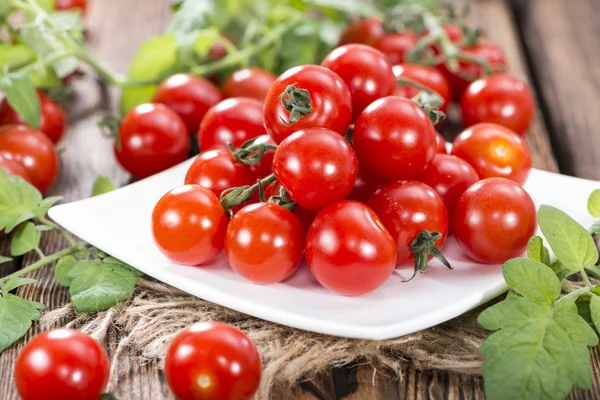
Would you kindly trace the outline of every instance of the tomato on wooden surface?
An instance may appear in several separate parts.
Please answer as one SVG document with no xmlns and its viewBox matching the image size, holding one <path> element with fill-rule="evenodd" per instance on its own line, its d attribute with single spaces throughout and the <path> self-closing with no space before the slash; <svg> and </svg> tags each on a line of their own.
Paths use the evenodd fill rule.
<svg viewBox="0 0 600 400">
<path fill-rule="evenodd" d="M 440 133 L 436 132 L 436 153 L 441 154 L 447 154 L 446 140 L 445 139 Z"/>
<path fill-rule="evenodd" d="M 248 400 L 252 398 L 259 385 L 262 369 L 261 358 L 253 342 L 241 331 L 233 326 L 216 322 L 201 322 L 193 325 L 181 331 L 168 348 L 165 360 L 165 374 L 168 385 L 177 397 L 182 400 Z"/>
<path fill-rule="evenodd" d="M 418 37 L 414 31 L 408 30 L 402 32 L 385 34 L 374 41 L 371 45 L 376 49 L 384 53 L 392 65 L 398 64 L 403 62 L 406 53 L 416 47 Z"/>
<path fill-rule="evenodd" d="M 154 208 L 152 215 L 152 231 L 155 242 L 160 251 L 169 259 L 175 263 L 187 265 L 201 265 L 213 260 L 220 252 L 223 246 L 228 219 L 217 196 L 210 190 L 197 185 L 184 185 L 171 190 L 160 199 Z"/>
<path fill-rule="evenodd" d="M 88 1 L 86 0 L 54 0 L 54 6 L 56 10 L 61 11 L 67 11 L 80 10 L 84 16 L 87 11 Z"/>
<path fill-rule="evenodd" d="M 252 98 L 264 102 L 271 86 L 277 78 L 271 71 L 259 68 L 253 67 L 239 70 L 233 73 L 224 83 L 221 88 L 223 96 L 227 98 L 238 97 L 245 97 Z"/>
<path fill-rule="evenodd" d="M 397 78 L 402 77 L 412 80 L 432 90 L 441 96 L 444 102 L 440 108 L 441 111 L 446 112 L 452 98 L 449 85 L 443 74 L 436 68 L 409 63 L 396 65 L 393 68 L 394 73 Z M 420 91 L 416 88 L 412 86 L 399 83 L 397 88 L 395 94 L 407 98 L 411 98 L 417 95 Z"/>
<path fill-rule="evenodd" d="M 31 179 L 30 179 L 26 169 L 23 165 L 13 159 L 8 158 L 0 153 L 0 169 L 2 169 L 10 176 L 19 176 L 31 184 Z"/>
<path fill-rule="evenodd" d="M 420 107 L 414 102 L 406 98 L 395 96 L 389 96 L 374 102 L 365 109 L 357 120 L 354 129 L 352 138 L 360 166 L 366 174 L 385 181 L 393 181 L 403 179 L 416 179 L 420 177 L 437 152 L 436 132 L 432 123 Z"/>
<path fill-rule="evenodd" d="M 382 20 L 378 18 L 368 18 L 353 23 L 344 30 L 340 38 L 338 46 L 354 43 L 371 44 L 385 33 L 382 24 Z"/>
<path fill-rule="evenodd" d="M 530 152 L 524 140 L 518 135 L 509 129 L 496 124 L 486 123 L 481 123 L 472 126 L 459 134 L 454 140 L 451 154 L 460 157 L 472 165 L 481 179 L 493 177 L 501 177 L 510 179 L 520 184 L 524 184 L 531 170 L 532 164 Z"/>
<path fill-rule="evenodd" d="M 300 206 L 308 210 L 318 210 L 334 202 L 344 199 L 351 191 L 356 179 L 358 166 L 356 156 L 353 149 L 344 137 L 333 131 L 321 128 L 310 128 L 295 133 L 288 137 L 280 144 L 275 152 L 273 164 L 273 171 L 277 179 L 287 190 L 291 199 Z"/>
<path fill-rule="evenodd" d="M 107 384 L 109 378 L 110 364 L 106 351 L 91 337 L 73 329 L 54 329 L 40 334 L 33 338 L 19 353 L 15 366 L 15 383 L 20 396 L 24 400 L 59 400 L 66 399 L 97 400 Z"/>
<path fill-rule="evenodd" d="M 18 163 L 23 166 L 31 183 L 42 193 L 46 191 L 54 182 L 58 172 L 59 160 L 54 146 L 47 136 L 25 125 L 5 125 L 0 128 L 0 155 L 4 158 Z"/>
<path fill-rule="evenodd" d="M 164 104 L 179 115 L 185 124 L 189 133 L 191 134 L 197 131 L 204 116 L 210 108 L 222 100 L 222 96 L 218 88 L 211 82 L 203 78 L 188 74 L 177 74 L 171 76 L 162 82 L 158 87 L 153 97 L 153 102 Z"/>
<path fill-rule="evenodd" d="M 329 69 L 315 65 L 303 65 L 289 69 L 277 78 L 268 92 L 264 108 L 264 119 L 267 132 L 273 139 L 278 144 L 293 133 L 299 130 L 316 127 L 329 129 L 341 135 L 345 134 L 350 126 L 352 114 L 352 103 L 350 91 L 344 81 L 337 75 Z M 296 120 L 296 115 L 284 106 L 281 97 L 291 85 L 298 91 L 307 91 L 310 96 L 310 112 Z M 304 105 L 299 99 L 294 108 L 301 109 Z M 288 93 L 282 99 L 292 101 Z"/>
<path fill-rule="evenodd" d="M 479 262 L 486 263 L 502 263 L 512 258 L 522 255 L 525 251 L 529 238 L 535 234 L 537 223 L 536 207 L 528 193 L 518 184 L 513 181 L 503 178 L 489 178 L 477 182 L 463 193 L 456 205 L 453 218 L 453 230 L 458 243 L 468 256 Z"/>
</svg>

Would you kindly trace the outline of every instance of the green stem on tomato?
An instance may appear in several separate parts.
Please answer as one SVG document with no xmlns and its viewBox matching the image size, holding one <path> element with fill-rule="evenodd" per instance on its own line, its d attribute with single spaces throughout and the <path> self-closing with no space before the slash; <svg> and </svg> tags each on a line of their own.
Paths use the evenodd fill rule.
<svg viewBox="0 0 600 400">
<path fill-rule="evenodd" d="M 440 96 L 440 94 L 433 90 L 411 79 L 400 76 L 396 78 L 397 82 L 397 83 L 413 87 L 421 91 L 426 92 L 430 94 L 434 94 Z"/>
<path fill-rule="evenodd" d="M 586 271 L 585 273 L 585 268 L 582 268 L 580 271 L 582 278 L 587 288 L 592 288 L 593 286 L 587 275 Z"/>
<path fill-rule="evenodd" d="M 82 47 L 77 51 L 75 55 L 80 59 L 92 67 L 102 79 L 106 81 L 111 84 L 119 86 L 123 85 L 126 81 L 125 77 L 115 73 L 105 64 L 94 55 L 86 48 Z"/>
<path fill-rule="evenodd" d="M 428 36 L 435 37 L 437 42 L 440 46 L 442 52 L 445 56 L 447 64 L 451 71 L 458 68 L 457 58 L 460 50 L 454 45 L 448 37 L 441 24 L 439 18 L 428 12 L 423 13 L 423 22 L 428 32 Z"/>
<path fill-rule="evenodd" d="M 82 243 L 68 248 L 60 251 L 48 256 L 42 258 L 36 262 L 24 268 L 6 276 L 0 279 L 0 281 L 5 282 L 12 278 L 18 278 L 56 261 L 65 256 L 75 253 L 85 247 L 86 245 Z"/>
<path fill-rule="evenodd" d="M 252 186 L 245 186 L 237 188 L 233 188 L 229 191 L 222 194 L 221 199 L 221 203 L 226 213 L 230 214 L 231 210 L 238 205 L 250 199 L 253 193 L 261 187 L 263 187 L 277 180 L 274 174 L 272 174 L 258 181 Z"/>
</svg>

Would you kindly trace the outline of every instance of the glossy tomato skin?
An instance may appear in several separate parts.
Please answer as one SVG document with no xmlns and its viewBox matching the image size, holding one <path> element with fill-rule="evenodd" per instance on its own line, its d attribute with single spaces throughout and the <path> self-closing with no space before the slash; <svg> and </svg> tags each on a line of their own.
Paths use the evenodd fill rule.
<svg viewBox="0 0 600 400">
<path fill-rule="evenodd" d="M 37 89 L 38 98 L 40 102 L 40 125 L 39 130 L 47 136 L 53 143 L 57 143 L 64 135 L 66 124 L 66 118 L 63 109 L 43 92 Z M 0 104 L 0 125 L 15 124 L 25 124 L 25 122 L 8 103 L 5 97 Z"/>
<path fill-rule="evenodd" d="M 19 176 L 31 184 L 31 180 L 24 166 L 18 162 L 12 159 L 8 158 L 4 156 L 0 152 L 0 169 L 2 169 L 10 176 Z"/>
<path fill-rule="evenodd" d="M 165 360 L 165 375 L 170 388 L 180 400 L 250 400 L 258 387 L 260 381 L 262 365 L 260 356 L 254 344 L 243 332 L 232 326 L 216 322 L 201 322 L 193 325 L 180 332 L 168 348 Z"/>
<path fill-rule="evenodd" d="M 510 179 L 520 184 L 524 184 L 532 167 L 531 155 L 526 143 L 521 137 L 509 129 L 496 124 L 482 123 L 471 126 L 459 134 L 454 140 L 451 154 L 460 157 L 472 165 L 481 179 L 495 177 L 501 177 Z"/>
<path fill-rule="evenodd" d="M 46 191 L 53 183 L 57 177 L 59 163 L 57 154 L 54 146 L 47 136 L 24 125 L 5 125 L 0 128 L 0 155 L 4 158 L 17 162 L 23 166 L 32 184 L 42 193 Z"/>
<path fill-rule="evenodd" d="M 371 44 L 385 33 L 383 28 L 381 19 L 377 18 L 369 18 L 355 22 L 348 26 L 341 35 L 338 46 L 354 43 L 366 44 L 369 45 Z"/>
<path fill-rule="evenodd" d="M 171 190 L 160 199 L 154 208 L 152 216 L 152 231 L 155 242 L 160 251 L 170 260 L 176 263 L 186 265 L 201 265 L 211 261 L 219 254 L 222 248 L 228 221 L 224 210 L 215 194 L 208 189 L 195 185 L 184 185 Z"/>
<path fill-rule="evenodd" d="M 443 201 L 450 217 L 452 216 L 457 202 L 460 197 L 468 188 L 479 180 L 479 176 L 473 167 L 467 162 L 462 159 L 455 156 L 444 154 L 437 154 L 434 158 L 429 166 L 426 170 L 422 180 L 424 183 L 433 188 Z"/>
<path fill-rule="evenodd" d="M 41 333 L 32 339 L 20 352 L 15 365 L 15 381 L 18 392 L 23 400 L 59 400 L 64 399 L 97 400 L 104 389 L 109 379 L 110 365 L 106 351 L 93 339 L 89 336 L 73 329 L 56 329 Z"/>
<path fill-rule="evenodd" d="M 263 105 L 260 101 L 249 98 L 230 98 L 222 101 L 211 108 L 205 115 L 200 125 L 198 133 L 198 141 L 201 151 L 206 151 L 214 149 L 226 149 L 228 141 L 236 148 L 240 146 L 248 140 L 264 134 L 265 130 L 263 123 Z"/>
<path fill-rule="evenodd" d="M 229 151 L 217 149 L 201 153 L 192 164 L 188 170 L 184 181 L 186 185 L 191 184 L 195 184 L 211 190 L 219 199 L 222 192 L 227 189 L 247 185 L 252 185 L 254 182 L 254 176 L 248 167 L 237 161 Z"/>
<path fill-rule="evenodd" d="M 272 173 L 273 161 L 275 150 L 269 150 L 271 151 L 266 151 L 260 161 L 256 164 L 252 165 L 247 166 L 257 179 L 261 179 L 271 174 Z M 276 145 L 270 136 L 265 134 L 260 136 L 254 141 L 253 145 L 266 144 L 272 145 Z"/>
<path fill-rule="evenodd" d="M 393 70 L 396 77 L 403 77 L 414 81 L 434 91 L 441 96 L 444 102 L 440 108 L 441 111 L 446 112 L 451 101 L 452 97 L 449 85 L 443 74 L 438 70 L 434 68 L 422 65 L 412 64 L 407 64 L 394 65 Z M 411 86 L 399 84 L 395 93 L 400 96 L 408 98 L 412 98 L 418 94 L 419 90 Z"/>
<path fill-rule="evenodd" d="M 248 280 L 258 284 L 270 284 L 282 281 L 291 275 L 296 269 L 302 259 L 304 250 L 305 232 L 299 219 L 292 212 L 277 204 L 261 202 L 244 207 L 234 215 L 228 226 L 225 241 L 225 253 L 232 268 L 239 275 Z"/>
<path fill-rule="evenodd" d="M 424 183 L 415 181 L 399 181 L 383 185 L 373 194 L 367 203 L 377 215 L 396 243 L 397 265 L 403 265 L 414 258 L 410 246 L 420 231 L 425 230 L 442 233 L 442 237 L 435 242 L 438 248 L 442 247 L 447 237 L 448 231 L 448 216 L 443 201 L 433 189 Z"/>
<path fill-rule="evenodd" d="M 84 16 L 87 12 L 88 0 L 55 0 L 54 5 L 55 9 L 59 11 L 65 11 L 80 10 Z"/>
<path fill-rule="evenodd" d="M 264 109 L 264 119 L 267 132 L 273 139 L 278 144 L 293 133 L 299 130 L 317 127 L 329 129 L 334 131 L 341 135 L 345 134 L 351 122 L 352 112 L 352 104 L 350 91 L 344 81 L 329 69 L 315 65 L 302 65 L 287 70 L 276 79 L 268 92 Z M 280 96 L 289 85 L 293 85 L 297 88 L 307 90 L 310 94 L 312 112 L 289 125 L 284 122 L 290 120 L 290 114 L 281 103 Z"/>
<path fill-rule="evenodd" d="M 210 108 L 222 100 L 222 96 L 218 88 L 211 82 L 203 78 L 188 74 L 177 74 L 171 76 L 162 82 L 158 87 L 153 98 L 153 102 L 164 104 L 179 115 L 185 124 L 190 135 L 196 132 L 204 116 Z"/>
<path fill-rule="evenodd" d="M 512 258 L 522 255 L 526 249 L 529 238 L 535 234 L 537 224 L 536 207 L 530 196 L 519 184 L 504 178 L 490 178 L 479 181 L 466 190 L 460 198 L 456 206 L 453 218 L 453 230 L 458 243 L 468 256 L 481 263 L 502 263 Z"/>
<path fill-rule="evenodd" d="M 310 211 L 296 205 L 292 212 L 300 221 L 305 233 L 307 232 L 312 222 L 317 215 L 317 211 Z M 282 184 L 276 181 L 265 187 L 264 193 L 267 200 L 274 196 L 279 196 L 281 192 Z"/>
<path fill-rule="evenodd" d="M 323 60 L 322 65 L 339 75 L 349 88 L 352 100 L 352 121 L 356 120 L 362 111 L 375 100 L 393 94 L 396 89 L 396 81 L 391 64 L 383 53 L 369 46 L 358 44 L 349 44 L 335 49 Z"/>
<path fill-rule="evenodd" d="M 440 133 L 436 132 L 436 153 L 441 154 L 447 154 L 446 140 L 445 139 Z"/>
<path fill-rule="evenodd" d="M 352 139 L 361 168 L 366 173 L 378 179 L 385 181 L 392 181 L 404 179 L 416 179 L 420 177 L 437 152 L 436 132 L 432 123 L 419 106 L 409 99 L 396 96 L 389 96 L 374 102 L 362 112 L 355 125 Z"/>
<path fill-rule="evenodd" d="M 224 97 L 228 98 L 237 97 L 244 97 L 253 98 L 259 101 L 264 102 L 271 86 L 277 77 L 271 72 L 260 68 L 253 67 L 239 70 L 233 73 L 224 83 L 221 90 Z"/>
<path fill-rule="evenodd" d="M 476 80 L 468 86 L 462 98 L 461 105 L 463 126 L 467 127 L 482 122 L 496 123 L 510 129 L 518 134 L 523 135 L 527 132 L 533 120 L 535 111 L 535 102 L 532 92 L 526 83 L 508 74 L 498 74 Z"/>
<path fill-rule="evenodd" d="M 132 175 L 137 178 L 144 178 L 169 168 L 187 159 L 190 147 L 189 139 L 186 127 L 180 117 L 173 111 L 163 104 L 150 103 L 140 105 L 129 111 L 121 123 L 118 134 L 118 140 L 115 144 L 115 154 L 120 164 Z"/>
<path fill-rule="evenodd" d="M 348 296 L 353 296 L 365 294 L 375 290 L 384 284 L 394 271 L 396 260 L 396 246 L 390 234 L 383 226 L 376 213 L 363 203 L 350 200 L 344 200 L 330 205 L 319 212 L 311 225 L 307 235 L 306 244 L 306 259 L 311 271 L 319 283 L 331 291 Z"/>
<path fill-rule="evenodd" d="M 416 46 L 418 39 L 418 37 L 414 31 L 408 30 L 403 32 L 397 33 L 386 34 L 375 40 L 372 44 L 373 47 L 385 54 L 391 64 L 394 65 L 403 63 L 405 54 Z"/>
<path fill-rule="evenodd" d="M 372 194 L 378 189 L 382 182 L 370 176 L 359 169 L 354 185 L 351 192 L 347 197 L 348 200 L 354 200 L 366 203 Z"/>
<path fill-rule="evenodd" d="M 358 166 L 356 156 L 352 148 L 345 138 L 333 131 L 321 128 L 312 128 L 296 132 L 281 143 L 275 152 L 273 164 L 273 171 L 277 179 L 287 190 L 291 198 L 300 206 L 308 210 L 317 211 L 332 203 L 346 198 L 351 191 L 356 179 Z"/>
</svg>

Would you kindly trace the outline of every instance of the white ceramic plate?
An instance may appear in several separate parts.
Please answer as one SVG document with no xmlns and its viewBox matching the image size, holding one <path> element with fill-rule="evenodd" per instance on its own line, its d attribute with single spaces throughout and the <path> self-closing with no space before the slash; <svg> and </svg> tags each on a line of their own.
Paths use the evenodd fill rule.
<svg viewBox="0 0 600 400">
<path fill-rule="evenodd" d="M 356 297 L 344 297 L 330 292 L 318 284 L 304 263 L 289 279 L 281 283 L 265 286 L 256 285 L 239 278 L 229 267 L 226 259 L 222 254 L 212 265 L 203 267 L 190 267 L 173 264 L 164 257 L 154 245 L 150 229 L 151 214 L 155 204 L 164 193 L 181 184 L 192 159 L 154 176 L 101 196 L 54 207 L 48 212 L 52 219 L 84 240 L 155 278 L 201 298 L 262 319 L 310 331 L 353 338 L 372 339 L 387 339 L 407 334 L 433 326 L 453 318 L 485 302 L 506 290 L 500 266 L 480 265 L 463 256 L 453 238 L 449 238 L 443 252 L 455 268 L 452 272 L 434 261 L 428 271 L 407 283 L 402 282 L 413 272 L 409 269 L 398 269 L 381 288 L 367 295 Z M 533 169 L 525 187 L 537 205 L 548 204 L 558 207 L 586 226 L 593 220 L 587 215 L 586 200 L 591 191 L 600 187 L 600 183 L 555 174 Z"/>
</svg>

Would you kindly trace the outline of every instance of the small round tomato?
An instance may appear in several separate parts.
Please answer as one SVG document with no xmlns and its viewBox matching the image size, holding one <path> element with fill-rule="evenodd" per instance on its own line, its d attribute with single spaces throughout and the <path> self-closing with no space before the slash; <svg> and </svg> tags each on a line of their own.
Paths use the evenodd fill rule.
<svg viewBox="0 0 600 400">
<path fill-rule="evenodd" d="M 161 252 L 170 260 L 178 264 L 191 265 L 201 265 L 213 260 L 220 252 L 223 246 L 228 220 L 219 200 L 213 192 L 206 188 L 196 185 L 184 185 L 171 190 L 160 199 L 154 208 L 152 215 L 152 231 L 155 243 Z"/>
<path fill-rule="evenodd" d="M 244 97 L 253 98 L 262 102 L 264 102 L 271 86 L 277 77 L 269 71 L 264 69 L 254 67 L 239 70 L 233 73 L 225 82 L 222 86 L 222 90 L 223 96 L 227 98 L 238 97 Z"/>
<path fill-rule="evenodd" d="M 299 130 L 316 127 L 330 129 L 342 135 L 346 133 L 351 122 L 352 112 L 351 94 L 347 86 L 340 77 L 328 69 L 317 65 L 302 65 L 288 70 L 278 77 L 271 87 L 265 101 L 264 114 L 265 125 L 267 132 L 273 139 L 278 144 L 293 133 Z M 281 95 L 292 85 L 298 90 L 307 90 L 310 96 L 311 111 L 294 122 L 291 118 L 291 114 L 282 103 Z M 289 100 L 289 95 L 285 95 L 284 99 Z"/>
<path fill-rule="evenodd" d="M 345 138 L 333 131 L 321 128 L 312 128 L 296 132 L 281 143 L 275 152 L 273 164 L 273 171 L 277 179 L 287 190 L 291 199 L 306 210 L 318 210 L 334 202 L 344 199 L 351 191 L 357 176 L 357 161 L 354 151 Z"/>
<path fill-rule="evenodd" d="M 110 363 L 105 350 L 91 337 L 73 329 L 56 329 L 41 333 L 32 339 L 20 352 L 15 365 L 15 381 L 18 392 L 23 400 L 71 399 L 92 400 L 98 399 L 108 382 L 110 370 Z"/>
<path fill-rule="evenodd" d="M 444 154 L 439 154 L 434 157 L 421 180 L 435 190 L 442 199 L 450 216 L 452 216 L 456 204 L 463 192 L 480 179 L 473 167 L 467 162 L 462 159 L 455 156 Z"/>
<path fill-rule="evenodd" d="M 219 60 L 225 57 L 228 52 L 226 48 L 221 41 L 216 42 L 211 48 L 209 52 L 209 58 L 214 61 Z M 220 40 L 229 42 L 231 46 L 235 47 L 235 45 L 229 36 L 219 32 Z"/>
<path fill-rule="evenodd" d="M 260 161 L 256 164 L 252 165 L 247 166 L 257 179 L 261 179 L 271 174 L 272 173 L 273 161 L 275 150 L 269 150 L 264 153 Z M 260 145 L 262 144 L 275 145 L 275 143 L 270 136 L 265 134 L 258 137 L 253 143 L 253 145 Z"/>
<path fill-rule="evenodd" d="M 468 256 L 479 262 L 486 263 L 501 263 L 523 254 L 527 246 L 529 238 L 535 234 L 537 224 L 536 207 L 528 193 L 518 184 L 510 180 L 502 178 L 490 178 L 479 181 L 466 190 L 460 198 L 456 206 L 453 218 L 453 230 L 458 243 Z"/>
<path fill-rule="evenodd" d="M 447 154 L 446 140 L 445 139 L 440 133 L 436 132 L 436 153 L 441 154 Z"/>
<path fill-rule="evenodd" d="M 247 185 L 252 185 L 255 177 L 249 168 L 245 165 L 237 161 L 229 151 L 219 149 L 201 153 L 195 160 L 189 168 L 185 178 L 185 184 L 195 184 L 201 186 L 210 190 L 219 198 L 224 190 L 231 188 Z"/>
<path fill-rule="evenodd" d="M 177 74 L 171 76 L 162 82 L 158 87 L 155 93 L 152 101 L 155 103 L 160 103 L 165 105 L 177 113 L 186 125 L 189 134 L 196 132 L 204 116 L 210 108 L 221 101 L 222 97 L 218 88 L 212 83 L 206 79 L 189 74 Z"/>
<path fill-rule="evenodd" d="M 441 248 L 446 240 L 448 229 L 448 216 L 443 201 L 433 189 L 422 182 L 412 181 L 399 181 L 383 185 L 373 194 L 367 203 L 377 215 L 396 243 L 397 265 L 402 265 L 413 258 L 413 254 L 410 248 L 411 244 L 422 230 L 441 233 L 442 237 L 435 242 L 436 247 Z"/>
<path fill-rule="evenodd" d="M 262 202 L 246 206 L 235 214 L 228 225 L 225 241 L 225 253 L 232 268 L 235 272 L 244 278 L 258 284 L 270 284 L 279 282 L 287 278 L 296 270 L 303 256 L 305 235 L 304 229 L 297 216 L 285 208 L 276 204 Z"/>
<path fill-rule="evenodd" d="M 140 105 L 129 111 L 121 123 L 114 149 L 118 161 L 130 174 L 137 178 L 144 178 L 160 172 L 181 162 L 187 158 L 190 147 L 189 139 L 186 127 L 181 118 L 173 111 L 163 104 L 148 103 Z"/>
<path fill-rule="evenodd" d="M 446 112 L 452 98 L 449 85 L 443 74 L 438 70 L 434 68 L 426 66 L 414 64 L 400 64 L 393 67 L 394 74 L 397 78 L 401 77 L 409 79 L 416 82 L 437 93 L 442 97 L 443 103 L 439 110 Z M 417 95 L 420 91 L 415 87 L 407 85 L 399 84 L 395 94 L 407 98 L 411 98 Z"/>
<path fill-rule="evenodd" d="M 59 11 L 67 11 L 80 10 L 83 15 L 87 12 L 88 0 L 55 0 L 54 5 L 55 9 Z"/>
<path fill-rule="evenodd" d="M 410 50 L 416 47 L 418 37 L 414 31 L 408 30 L 398 33 L 386 34 L 380 37 L 372 43 L 373 47 L 385 54 L 389 61 L 393 65 L 403 63 L 405 54 Z"/>
<path fill-rule="evenodd" d="M 317 211 L 310 211 L 296 205 L 292 211 L 294 215 L 298 218 L 305 232 L 307 232 L 312 222 L 317 215 Z M 274 196 L 279 196 L 281 192 L 282 184 L 276 181 L 265 187 L 264 193 L 267 200 Z"/>
<path fill-rule="evenodd" d="M 348 26 L 343 32 L 340 38 L 338 46 L 354 43 L 371 44 L 385 33 L 383 28 L 381 19 L 377 18 L 368 18 L 356 22 Z"/>
<path fill-rule="evenodd" d="M 31 184 L 31 180 L 24 166 L 18 162 L 12 159 L 8 158 L 4 156 L 0 152 L 0 169 L 2 169 L 10 176 L 19 176 Z"/>
<path fill-rule="evenodd" d="M 522 138 L 511 130 L 500 125 L 488 123 L 481 123 L 472 126 L 459 134 L 454 140 L 451 154 L 460 157 L 472 165 L 481 179 L 493 177 L 502 177 L 510 179 L 522 184 L 526 181 L 532 166 L 530 151 Z"/>
<path fill-rule="evenodd" d="M 470 84 L 462 97 L 461 105 L 463 126 L 467 127 L 482 122 L 496 123 L 510 129 L 518 134 L 523 135 L 528 131 L 534 116 L 535 108 L 535 102 L 532 92 L 527 84 L 508 74 L 499 74 L 479 79 Z"/>
<path fill-rule="evenodd" d="M 193 325 L 181 331 L 168 348 L 165 360 L 165 374 L 167 382 L 177 398 L 184 400 L 250 400 L 259 385 L 262 369 L 261 358 L 253 342 L 240 330 L 230 325 L 214 322 L 201 322 Z"/>
<path fill-rule="evenodd" d="M 361 169 L 366 173 L 380 180 L 389 181 L 404 179 L 417 179 L 424 171 L 436 153 L 436 132 L 432 123 L 420 107 L 414 102 L 406 98 L 395 96 L 390 96 L 373 102 L 362 112 L 355 125 L 352 138 Z"/>
<path fill-rule="evenodd" d="M 47 136 L 24 125 L 5 125 L 0 128 L 0 154 L 3 158 L 17 162 L 23 166 L 32 184 L 42 193 L 46 191 L 53 183 L 57 177 L 59 163 L 57 154 L 54 146 Z"/>
<path fill-rule="evenodd" d="M 227 149 L 227 143 L 231 143 L 234 147 L 238 147 L 248 140 L 264 134 L 265 130 L 263 122 L 263 105 L 260 101 L 249 98 L 230 98 L 222 101 L 211 108 L 205 115 L 200 125 L 198 133 L 198 141 L 201 151 L 205 151 L 219 148 L 223 149 Z"/>
<path fill-rule="evenodd" d="M 392 274 L 396 263 L 396 247 L 394 241 L 373 210 L 364 204 L 356 201 L 344 200 L 330 205 L 319 212 L 311 225 L 307 235 L 306 244 L 306 260 L 311 271 L 319 283 L 328 289 L 337 293 L 348 296 L 362 295 L 371 292 L 383 285 Z"/>
<path fill-rule="evenodd" d="M 40 104 L 40 123 L 39 130 L 47 136 L 53 143 L 57 143 L 62 137 L 65 131 L 66 121 L 65 113 L 62 108 L 47 96 L 44 92 L 37 90 L 37 93 Z M 25 124 L 25 122 L 19 114 L 10 106 L 5 98 L 0 104 L 0 125 L 15 124 Z"/>
<path fill-rule="evenodd" d="M 378 188 L 381 184 L 380 181 L 370 176 L 363 172 L 359 169 L 357 177 L 351 192 L 347 197 L 348 200 L 354 200 L 366 203 L 370 197 Z"/>
<path fill-rule="evenodd" d="M 349 44 L 335 49 L 323 60 L 322 65 L 339 75 L 349 88 L 352 100 L 352 110 L 353 116 L 352 120 L 356 120 L 362 111 L 375 100 L 383 97 L 392 95 L 396 89 L 396 81 L 391 64 L 383 53 L 369 46 L 358 44 Z"/>
</svg>

